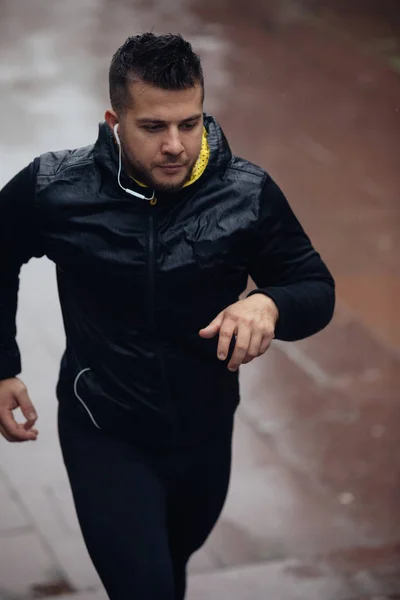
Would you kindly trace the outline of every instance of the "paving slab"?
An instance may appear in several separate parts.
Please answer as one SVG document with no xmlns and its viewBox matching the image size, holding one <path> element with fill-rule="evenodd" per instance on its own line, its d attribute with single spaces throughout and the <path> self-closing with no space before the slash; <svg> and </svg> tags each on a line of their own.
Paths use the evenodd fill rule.
<svg viewBox="0 0 400 600">
<path fill-rule="evenodd" d="M 24 513 L 22 512 L 18 497 L 10 489 L 0 472 L 0 537 L 4 534 L 23 530 L 28 528 L 31 524 Z"/>
<path fill-rule="evenodd" d="M 292 571 L 296 566 L 286 562 L 277 562 L 231 570 L 225 570 L 210 574 L 192 576 L 189 582 L 188 600 L 309 600 L 350 600 L 355 598 L 352 586 L 342 580 L 340 576 L 325 573 L 315 568 L 303 577 L 296 576 Z"/>
<path fill-rule="evenodd" d="M 7 535 L 0 536 L 0 598 L 13 598 L 18 596 L 27 598 L 31 597 L 33 587 L 39 583 L 48 582 L 65 575 L 60 573 L 59 567 L 50 550 L 35 531 L 26 531 Z"/>
</svg>

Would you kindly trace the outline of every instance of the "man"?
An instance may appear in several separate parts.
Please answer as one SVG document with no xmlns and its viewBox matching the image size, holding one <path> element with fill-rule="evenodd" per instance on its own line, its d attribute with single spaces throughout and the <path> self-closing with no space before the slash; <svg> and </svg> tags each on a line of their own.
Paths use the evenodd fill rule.
<svg viewBox="0 0 400 600">
<path fill-rule="evenodd" d="M 17 377 L 22 368 L 14 330 L 20 267 L 32 257 L 46 256 L 55 263 L 66 337 L 57 390 L 61 446 L 83 535 L 91 557 L 111 600 L 183 600 L 186 591 L 186 565 L 191 554 L 203 544 L 218 519 L 225 500 L 229 482 L 233 417 L 239 401 L 238 367 L 265 353 L 274 337 L 289 341 L 311 336 L 331 322 L 335 299 L 333 279 L 294 215 L 282 192 L 263 169 L 233 155 L 217 121 L 203 113 L 204 85 L 200 59 L 180 36 L 145 34 L 129 38 L 115 54 L 110 66 L 110 108 L 106 111 L 96 144 L 72 151 L 50 152 L 35 159 L 6 185 L 0 194 L 0 431 L 8 441 L 36 440 L 36 412 L 23 383 Z M 239 301 L 250 274 L 258 288 Z M 27 422 L 18 424 L 13 416 L 13 410 L 19 406 Z"/>
</svg>

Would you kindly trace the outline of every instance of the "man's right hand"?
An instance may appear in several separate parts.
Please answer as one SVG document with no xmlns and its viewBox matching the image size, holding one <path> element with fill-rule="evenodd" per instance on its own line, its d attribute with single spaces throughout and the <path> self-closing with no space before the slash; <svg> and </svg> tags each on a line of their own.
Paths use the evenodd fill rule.
<svg viewBox="0 0 400 600">
<path fill-rule="evenodd" d="M 33 427 L 37 419 L 36 411 L 30 399 L 25 386 L 22 381 L 17 378 L 12 378 L 0 381 L 0 434 L 4 436 L 9 442 L 22 442 L 31 440 L 33 441 L 37 439 L 38 431 Z M 26 420 L 26 423 L 18 423 L 15 419 L 13 411 L 19 407 Z"/>
</svg>

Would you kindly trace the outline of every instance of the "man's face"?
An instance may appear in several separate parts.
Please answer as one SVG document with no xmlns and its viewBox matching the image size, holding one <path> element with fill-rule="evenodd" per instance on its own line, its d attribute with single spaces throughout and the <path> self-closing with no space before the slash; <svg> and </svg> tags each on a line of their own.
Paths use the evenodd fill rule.
<svg viewBox="0 0 400 600">
<path fill-rule="evenodd" d="M 203 93 L 201 85 L 179 91 L 163 90 L 141 82 L 130 84 L 131 105 L 119 119 L 119 134 L 126 166 L 133 177 L 155 190 L 173 192 L 179 190 L 188 179 L 200 153 L 203 127 Z"/>
</svg>

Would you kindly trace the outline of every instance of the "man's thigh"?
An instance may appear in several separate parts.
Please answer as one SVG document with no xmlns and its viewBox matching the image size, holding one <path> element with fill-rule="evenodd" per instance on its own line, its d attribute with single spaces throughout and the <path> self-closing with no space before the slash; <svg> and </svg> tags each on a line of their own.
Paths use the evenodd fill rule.
<svg viewBox="0 0 400 600">
<path fill-rule="evenodd" d="M 214 527 L 221 513 L 228 493 L 231 470 L 232 446 L 232 423 L 228 422 L 215 437 L 195 449 L 191 449 L 187 455 L 187 467 L 174 494 L 169 497 L 167 517 L 170 543 L 174 558 L 180 553 L 187 560 L 191 554 L 202 546 Z"/>
<path fill-rule="evenodd" d="M 110 598 L 114 600 L 153 600 L 158 597 L 167 600 L 174 598 L 173 577 L 166 521 L 166 506 L 164 489 L 153 470 L 147 466 L 132 446 L 92 427 L 73 421 L 61 408 L 59 412 L 59 436 L 65 464 L 69 478 L 80 525 L 90 556 Z"/>
</svg>

